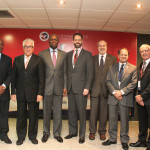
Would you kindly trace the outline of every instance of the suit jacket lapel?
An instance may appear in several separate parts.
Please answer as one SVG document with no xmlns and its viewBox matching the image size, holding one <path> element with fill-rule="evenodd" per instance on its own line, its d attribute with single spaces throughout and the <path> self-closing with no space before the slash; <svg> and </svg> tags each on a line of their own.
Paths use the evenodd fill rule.
<svg viewBox="0 0 150 150">
<path fill-rule="evenodd" d="M 110 58 L 108 54 L 106 56 L 105 65 L 104 63 L 103 74 L 105 72 L 108 66 L 109 60 Z"/>
<path fill-rule="evenodd" d="M 129 66 L 128 61 L 123 71 L 122 80 L 128 70 Z"/>
<path fill-rule="evenodd" d="M 150 69 L 150 63 L 149 63 L 146 68 L 142 76 L 143 77 L 146 73 L 148 69 L 149 67 Z M 140 69 L 140 76 L 141 74 L 141 68 L 143 63 L 142 62 Z"/>
<path fill-rule="evenodd" d="M 26 70 L 28 70 L 31 66 L 34 61 L 34 54 L 32 54 L 32 55 L 27 66 Z"/>
<path fill-rule="evenodd" d="M 117 63 L 115 69 L 115 73 L 116 75 L 115 74 L 117 81 L 118 82 L 119 80 L 119 63 Z M 117 83 L 117 84 L 118 84 L 118 83 Z"/>
<path fill-rule="evenodd" d="M 49 63 L 50 67 L 54 68 L 53 63 L 51 56 L 50 50 L 48 48 L 47 50 L 47 54 L 46 52 L 47 60 Z"/>
<path fill-rule="evenodd" d="M 80 52 L 80 53 L 76 61 L 74 69 L 76 66 L 76 64 L 77 66 L 80 61 L 80 58 L 81 60 L 84 54 L 84 50 L 82 49 Z"/>
<path fill-rule="evenodd" d="M 56 64 L 55 69 L 57 67 L 58 63 L 58 62 L 61 58 L 61 52 L 62 51 L 58 50 L 58 56 L 57 54 Z"/>
</svg>

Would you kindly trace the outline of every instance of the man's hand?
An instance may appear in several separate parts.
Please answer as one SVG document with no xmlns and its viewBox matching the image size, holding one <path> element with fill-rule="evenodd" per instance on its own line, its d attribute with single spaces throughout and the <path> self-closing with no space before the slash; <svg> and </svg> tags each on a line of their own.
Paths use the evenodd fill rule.
<svg viewBox="0 0 150 150">
<path fill-rule="evenodd" d="M 141 95 L 138 95 L 134 98 L 136 98 L 136 101 L 139 105 L 144 106 L 143 97 L 142 99 Z"/>
<path fill-rule="evenodd" d="M 142 101 L 138 102 L 139 105 L 144 106 L 144 102 Z"/>
<path fill-rule="evenodd" d="M 5 87 L 1 85 L 0 86 L 0 95 L 2 95 L 5 90 Z"/>
<path fill-rule="evenodd" d="M 117 90 L 113 91 L 115 92 L 114 95 L 117 100 L 122 100 L 122 95 L 121 91 Z"/>
<path fill-rule="evenodd" d="M 83 93 L 83 97 L 84 96 L 88 95 L 89 91 L 88 89 L 84 89 Z"/>
<path fill-rule="evenodd" d="M 67 89 L 65 87 L 63 90 L 63 95 L 64 97 L 67 96 Z"/>
<path fill-rule="evenodd" d="M 11 96 L 12 101 L 16 102 L 16 94 L 14 94 L 12 95 Z"/>
<path fill-rule="evenodd" d="M 38 95 L 37 96 L 37 102 L 38 102 L 42 101 L 43 97 L 44 96 Z"/>
</svg>

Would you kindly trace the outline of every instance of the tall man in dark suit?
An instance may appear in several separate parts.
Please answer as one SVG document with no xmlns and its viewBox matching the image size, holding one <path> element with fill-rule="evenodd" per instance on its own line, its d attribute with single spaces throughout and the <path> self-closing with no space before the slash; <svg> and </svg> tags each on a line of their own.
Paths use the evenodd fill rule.
<svg viewBox="0 0 150 150">
<path fill-rule="evenodd" d="M 38 127 L 38 117 L 39 103 L 43 98 L 45 83 L 45 67 L 44 62 L 42 58 L 34 54 L 33 55 L 34 47 L 34 41 L 31 39 L 26 39 L 23 41 L 23 45 L 24 55 L 19 56 L 15 58 L 13 65 L 12 75 L 11 92 L 11 97 L 14 102 L 17 98 L 17 133 L 18 139 L 16 143 L 17 145 L 21 145 L 25 139 L 27 131 L 27 108 L 28 106 L 29 114 L 29 121 L 28 136 L 32 143 L 34 144 L 38 144 L 38 140 L 36 139 Z"/>
<path fill-rule="evenodd" d="M 9 109 L 10 95 L 9 86 L 11 79 L 12 60 L 11 58 L 6 55 L 2 54 L 4 43 L 2 39 L 0 39 L 0 139 L 5 142 L 5 143 L 10 144 L 12 143 L 10 139 L 8 138 L 7 134 L 9 130 L 8 121 L 8 113 Z"/>
<path fill-rule="evenodd" d="M 90 131 L 89 139 L 92 140 L 96 139 L 95 138 L 95 134 L 97 129 L 97 116 L 99 119 L 99 127 L 98 131 L 100 135 L 100 139 L 103 140 L 107 139 L 106 138 L 105 134 L 106 132 L 106 128 L 108 112 L 107 106 L 108 98 L 108 90 L 106 86 L 105 81 L 108 69 L 110 65 L 117 63 L 117 61 L 116 57 L 111 55 L 107 53 L 107 42 L 103 40 L 102 40 L 97 43 L 99 54 L 95 56 L 93 56 L 94 64 L 94 79 L 93 81 L 91 94 L 90 115 L 89 125 Z"/>
<path fill-rule="evenodd" d="M 42 142 L 46 142 L 47 141 L 49 136 L 50 136 L 50 127 L 51 113 L 53 107 L 53 132 L 55 139 L 59 142 L 63 142 L 63 140 L 60 134 L 61 134 L 62 124 L 62 102 L 63 92 L 65 96 L 66 93 L 67 95 L 66 84 L 67 77 L 66 74 L 66 53 L 58 49 L 57 48 L 59 41 L 59 39 L 57 35 L 53 34 L 49 37 L 49 40 L 50 48 L 43 51 L 38 54 L 43 58 L 45 64 L 46 70 L 46 76 L 45 91 L 43 104 L 44 120 L 43 125 L 44 129 L 43 133 Z"/>
<path fill-rule="evenodd" d="M 136 66 L 132 65 L 133 64 L 128 63 L 128 57 L 129 53 L 127 49 L 123 48 L 118 51 L 118 53 L 119 63 L 111 66 L 110 67 L 108 71 L 106 80 L 106 84 L 109 90 L 109 96 L 108 100 L 109 108 L 109 132 L 110 138 L 106 141 L 102 143 L 102 144 L 106 146 L 117 143 L 117 136 L 118 116 L 118 109 L 120 113 L 120 120 L 121 124 L 120 131 L 120 138 L 123 150 L 128 150 L 129 148 L 127 142 L 128 144 L 129 138 L 128 134 L 129 128 L 129 121 L 128 123 L 129 117 L 129 113 L 131 109 L 132 106 L 133 108 L 133 90 L 135 89 L 137 82 L 137 77 Z"/>
<path fill-rule="evenodd" d="M 69 139 L 78 135 L 78 114 L 79 116 L 80 125 L 79 134 L 79 143 L 84 143 L 85 141 L 86 121 L 86 112 L 87 100 L 87 96 L 91 87 L 92 82 L 93 78 L 93 62 L 91 53 L 87 51 L 82 48 L 83 40 L 83 35 L 79 33 L 75 33 L 73 36 L 73 42 L 75 47 L 72 51 L 67 54 L 67 82 L 68 98 L 68 102 L 69 128 L 69 135 L 66 136 L 65 139 Z"/>
<path fill-rule="evenodd" d="M 143 60 L 138 68 L 138 90 L 136 98 L 137 106 L 138 115 L 139 121 L 139 132 L 138 141 L 135 143 L 130 143 L 130 146 L 135 147 L 147 147 L 147 150 L 150 150 L 150 46 L 146 44 L 145 44 L 140 47 L 140 53 Z M 149 130 L 149 135 L 148 132 L 148 128 Z M 148 140 L 147 140 L 147 136 L 148 136 Z M 147 141 L 147 143 L 146 144 L 146 139 Z"/>
</svg>

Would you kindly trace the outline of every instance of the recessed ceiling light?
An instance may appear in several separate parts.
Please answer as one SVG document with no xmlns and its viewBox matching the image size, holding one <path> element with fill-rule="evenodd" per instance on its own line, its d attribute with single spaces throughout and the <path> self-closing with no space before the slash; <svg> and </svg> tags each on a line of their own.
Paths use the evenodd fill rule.
<svg viewBox="0 0 150 150">
<path fill-rule="evenodd" d="M 136 4 L 137 8 L 141 8 L 142 6 L 142 4 L 137 4 L 137 6 Z"/>
<path fill-rule="evenodd" d="M 57 2 L 59 3 L 57 4 L 64 5 L 66 2 L 62 0 L 61 0 Z"/>
</svg>

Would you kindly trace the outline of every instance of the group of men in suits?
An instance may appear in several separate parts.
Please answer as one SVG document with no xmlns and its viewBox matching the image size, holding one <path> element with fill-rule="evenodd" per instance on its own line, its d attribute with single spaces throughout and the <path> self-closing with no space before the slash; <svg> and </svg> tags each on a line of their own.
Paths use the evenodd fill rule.
<svg viewBox="0 0 150 150">
<path fill-rule="evenodd" d="M 70 139 L 78 135 L 78 117 L 79 119 L 79 143 L 85 143 L 86 117 L 87 96 L 90 94 L 91 105 L 89 127 L 90 130 L 89 139 L 94 141 L 97 128 L 97 118 L 99 121 L 99 126 L 98 130 L 101 140 L 105 140 L 106 126 L 108 115 L 107 103 L 109 107 L 109 132 L 110 138 L 106 141 L 102 143 L 105 146 L 117 143 L 117 132 L 118 110 L 120 114 L 121 126 L 120 137 L 123 149 L 128 150 L 129 148 L 128 144 L 129 138 L 128 134 L 129 128 L 129 121 L 128 123 L 130 109 L 133 105 L 133 90 L 135 89 L 138 79 L 138 92 L 136 99 L 139 117 L 139 140 L 135 143 L 130 143 L 130 146 L 137 147 L 147 147 L 147 150 L 150 150 L 150 137 L 149 137 L 146 145 L 147 134 L 150 122 L 149 123 L 150 113 L 150 104 L 149 100 L 150 94 L 150 80 L 149 76 L 150 46 L 145 44 L 140 47 L 140 53 L 143 61 L 138 69 L 138 77 L 137 74 L 136 67 L 129 63 L 128 62 L 129 51 L 125 48 L 119 49 L 118 54 L 119 64 L 115 57 L 107 53 L 107 41 L 102 40 L 97 43 L 97 46 L 99 54 L 92 57 L 92 54 L 82 47 L 83 41 L 83 36 L 79 33 L 75 33 L 73 36 L 74 49 L 67 54 L 57 48 L 59 41 L 57 34 L 52 34 L 49 38 L 49 42 L 50 48 L 40 52 L 38 56 L 34 54 L 34 41 L 31 39 L 25 39 L 23 42 L 23 47 L 24 55 L 19 56 L 14 59 L 13 70 L 11 67 L 11 58 L 1 53 L 2 52 L 4 44 L 2 39 L 0 39 L 0 114 L 0 139 L 6 143 L 11 143 L 11 141 L 7 135 L 9 129 L 8 126 L 8 113 L 10 96 L 9 91 L 9 85 L 11 81 L 11 98 L 13 101 L 17 101 L 17 133 L 18 139 L 16 143 L 18 146 L 24 143 L 27 131 L 27 106 L 29 111 L 29 121 L 28 136 L 33 144 L 38 144 L 38 140 L 36 139 L 38 127 L 38 116 L 39 102 L 43 100 L 43 133 L 42 142 L 46 143 L 50 135 L 50 123 L 52 110 L 53 108 L 53 134 L 55 139 L 59 142 L 63 143 L 63 138 L 61 137 L 62 121 L 62 97 L 68 95 L 68 115 L 69 133 L 64 139 Z"/>
</svg>

